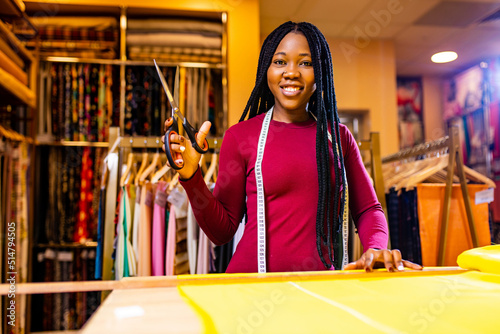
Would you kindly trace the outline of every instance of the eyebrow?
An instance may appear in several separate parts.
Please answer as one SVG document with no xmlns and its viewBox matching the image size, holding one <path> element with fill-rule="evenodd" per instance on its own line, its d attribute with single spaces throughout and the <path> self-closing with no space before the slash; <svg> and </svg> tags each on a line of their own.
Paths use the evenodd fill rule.
<svg viewBox="0 0 500 334">
<path fill-rule="evenodd" d="M 299 56 L 311 56 L 311 54 L 309 53 L 300 53 Z M 275 56 L 278 55 L 286 55 L 286 53 L 284 52 L 277 52 L 276 51 Z"/>
</svg>

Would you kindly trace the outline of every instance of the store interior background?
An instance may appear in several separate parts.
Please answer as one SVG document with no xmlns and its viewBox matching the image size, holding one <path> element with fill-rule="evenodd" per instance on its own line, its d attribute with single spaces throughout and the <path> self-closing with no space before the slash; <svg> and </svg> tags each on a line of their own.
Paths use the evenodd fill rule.
<svg viewBox="0 0 500 334">
<path fill-rule="evenodd" d="M 442 96 L 443 80 L 487 59 L 500 55 L 500 20 L 481 21 L 499 10 L 500 2 L 493 0 L 418 0 L 340 0 L 336 1 L 320 0 L 307 1 L 299 0 L 286 0 L 262 1 L 254 0 L 168 1 L 106 0 L 71 1 L 63 0 L 56 3 L 96 5 L 96 6 L 117 5 L 166 8 L 176 10 L 228 11 L 228 125 L 236 124 L 249 96 L 254 82 L 260 47 L 263 40 L 275 27 L 287 20 L 312 22 L 319 27 L 326 37 L 332 50 L 336 94 L 339 108 L 342 112 L 363 114 L 363 124 L 359 134 L 360 139 L 367 138 L 370 131 L 379 132 L 381 137 L 381 152 L 383 156 L 396 152 L 400 149 L 398 137 L 398 115 L 396 101 L 396 76 L 421 77 L 423 90 L 423 122 L 426 142 L 446 135 L 442 114 L 443 105 Z M 455 62 L 444 64 L 434 64 L 429 60 L 432 53 L 443 50 L 455 50 L 459 56 Z M 31 0 L 26 3 L 43 1 Z"/>
<path fill-rule="evenodd" d="M 371 132 L 379 132 L 382 157 L 398 152 L 402 149 L 399 130 L 398 93 L 397 78 L 418 78 L 422 85 L 422 114 L 424 141 L 434 141 L 446 135 L 448 124 L 444 116 L 444 86 L 451 78 L 492 59 L 500 59 L 500 0 L 275 0 L 153 0 L 149 1 L 129 0 L 25 0 L 25 4 L 42 4 L 43 12 L 29 13 L 33 16 L 57 15 L 59 5 L 77 5 L 94 6 L 96 15 L 103 15 L 100 8 L 125 6 L 147 8 L 153 10 L 227 12 L 227 123 L 230 127 L 238 121 L 254 86 L 260 48 L 265 38 L 272 30 L 285 21 L 308 21 L 319 27 L 329 42 L 332 53 L 336 96 L 343 121 L 351 125 L 357 122 L 356 139 L 368 139 Z M 434 52 L 454 50 L 459 54 L 456 61 L 445 64 L 435 64 L 429 59 Z M 496 192 L 500 189 L 500 168 L 500 148 L 496 146 L 498 161 L 493 173 L 486 175 L 498 183 Z M 496 200 L 493 206 L 496 210 L 494 221 L 500 222 L 500 201 Z M 500 122 L 497 117 L 495 138 L 500 142 Z M 500 88 L 500 75 L 496 80 Z"/>
</svg>

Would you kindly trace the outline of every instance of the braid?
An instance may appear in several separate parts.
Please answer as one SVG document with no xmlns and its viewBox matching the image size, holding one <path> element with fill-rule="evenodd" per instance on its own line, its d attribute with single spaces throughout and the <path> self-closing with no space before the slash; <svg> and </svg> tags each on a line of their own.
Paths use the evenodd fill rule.
<svg viewBox="0 0 500 334">
<path fill-rule="evenodd" d="M 330 48 L 325 38 L 318 28 L 307 22 L 296 23 L 289 21 L 276 28 L 264 41 L 260 54 L 255 85 L 239 121 L 243 121 L 248 115 L 249 119 L 267 111 L 274 105 L 275 101 L 267 83 L 267 71 L 277 48 L 284 36 L 293 31 L 299 31 L 304 34 L 310 47 L 316 86 L 316 90 L 309 102 L 309 111 L 317 118 L 316 154 L 318 173 L 318 198 L 316 224 L 316 246 L 322 262 L 328 270 L 332 264 L 336 269 L 341 269 L 342 259 L 342 231 L 343 203 L 345 202 L 346 182 L 344 174 L 344 164 L 340 140 L 339 121 L 333 78 L 333 69 Z M 328 131 L 332 134 L 333 158 L 329 152 Z M 334 168 L 335 182 L 335 188 L 331 188 L 331 168 Z"/>
</svg>

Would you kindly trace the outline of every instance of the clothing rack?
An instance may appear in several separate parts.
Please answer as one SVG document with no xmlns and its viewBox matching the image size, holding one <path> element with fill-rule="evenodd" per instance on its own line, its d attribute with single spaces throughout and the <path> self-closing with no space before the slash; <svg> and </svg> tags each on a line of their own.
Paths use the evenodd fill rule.
<svg viewBox="0 0 500 334">
<path fill-rule="evenodd" d="M 471 206 L 465 175 L 465 170 L 459 138 L 459 129 L 455 126 L 449 126 L 449 135 L 435 141 L 422 144 L 401 151 L 392 155 L 382 158 L 382 163 L 386 163 L 399 161 L 447 148 L 449 156 L 448 160 L 446 182 L 444 201 L 441 220 L 441 227 L 439 237 L 439 249 L 437 262 L 438 266 L 443 266 L 445 259 L 445 252 L 447 240 L 451 199 L 455 165 L 460 182 L 462 195 L 464 202 L 473 247 L 479 247 L 479 242 Z"/>
<path fill-rule="evenodd" d="M 119 147 L 122 148 L 134 148 L 138 149 L 143 148 L 160 148 L 164 145 L 161 140 L 161 137 L 157 136 L 152 136 L 147 137 L 143 136 L 124 136 L 120 138 Z M 218 137 L 212 138 L 206 138 L 208 143 L 211 150 L 216 150 L 220 149 L 222 142 L 222 138 Z"/>
<path fill-rule="evenodd" d="M 120 136 L 120 127 L 110 127 L 108 141 L 110 149 L 108 155 L 118 151 L 119 156 L 123 156 L 125 150 L 132 151 L 135 149 L 160 149 L 163 144 L 161 141 L 161 137 L 156 136 L 152 137 L 136 136 Z M 109 238 L 103 237 L 103 245 L 102 280 L 111 280 L 112 276 L 113 260 L 112 261 L 113 245 L 113 238 Z M 206 138 L 210 148 L 210 152 L 218 152 L 222 143 L 222 138 L 218 137 L 213 138 Z M 109 235 L 114 235 L 114 226 L 110 225 L 104 225 L 104 236 Z M 107 295 L 107 293 L 102 293 L 102 301 Z M 122 175 L 118 175 L 118 181 Z M 166 158 L 165 153 L 161 156 Z M 107 184 L 106 180 L 103 184 Z M 117 188 L 115 192 L 119 192 Z"/>
</svg>

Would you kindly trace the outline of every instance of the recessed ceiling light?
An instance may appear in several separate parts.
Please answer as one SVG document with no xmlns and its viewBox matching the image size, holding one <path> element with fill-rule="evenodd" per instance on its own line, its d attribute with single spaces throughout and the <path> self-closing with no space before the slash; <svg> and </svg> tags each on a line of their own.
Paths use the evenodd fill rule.
<svg viewBox="0 0 500 334">
<path fill-rule="evenodd" d="M 458 57 L 457 53 L 452 51 L 443 51 L 445 52 L 441 52 L 434 54 L 431 58 L 431 60 L 435 63 L 445 63 L 453 61 L 457 59 Z"/>
</svg>

